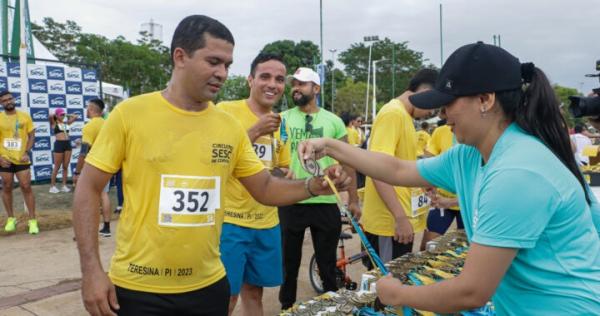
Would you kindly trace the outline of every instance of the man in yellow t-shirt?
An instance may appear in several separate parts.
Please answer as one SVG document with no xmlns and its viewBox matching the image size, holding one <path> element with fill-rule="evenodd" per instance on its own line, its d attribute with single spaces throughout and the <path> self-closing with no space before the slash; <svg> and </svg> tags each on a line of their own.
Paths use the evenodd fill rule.
<svg viewBox="0 0 600 316">
<path fill-rule="evenodd" d="M 431 137 L 428 130 L 429 128 L 429 124 L 425 121 L 420 124 L 421 129 L 420 130 L 416 132 L 417 138 L 417 157 L 423 157 L 425 149 L 431 138 Z"/>
<path fill-rule="evenodd" d="M 427 229 L 424 234 L 421 245 L 421 249 L 424 250 L 427 242 L 445 233 L 456 217 L 457 229 L 464 229 L 464 225 L 462 219 L 456 195 L 442 189 L 438 188 L 430 192 L 430 196 L 432 201 L 432 208 L 427 217 Z M 441 119 L 433 133 L 425 152 L 426 156 L 437 156 L 449 150 L 456 142 L 455 138 L 450 126 L 445 125 L 445 110 L 443 107 L 439 115 Z"/>
<path fill-rule="evenodd" d="M 429 208 L 429 201 L 423 189 L 415 188 L 396 187 L 367 177 L 363 210 L 361 221 L 367 237 L 384 262 L 391 260 L 408 252 L 412 251 L 414 233 L 423 231 L 426 223 L 426 213 Z M 384 153 L 405 160 L 417 160 L 416 133 L 412 119 L 430 116 L 432 111 L 418 109 L 411 104 L 408 98 L 412 94 L 432 89 L 437 76 L 437 71 L 429 69 L 422 69 L 411 79 L 408 90 L 382 107 L 377 116 L 372 127 L 368 150 Z M 364 261 L 368 268 L 372 268 L 370 261 Z"/>
<path fill-rule="evenodd" d="M 73 216 L 82 272 L 82 296 L 85 307 L 92 315 L 223 315 L 227 313 L 230 293 L 225 270 L 220 259 L 219 241 L 224 214 L 222 207 L 227 183 L 230 177 L 236 177 L 259 203 L 271 205 L 286 205 L 319 194 L 331 194 L 321 180 L 313 178 L 304 181 L 280 179 L 270 175 L 255 153 L 244 129 L 234 117 L 215 107 L 212 101 L 225 81 L 233 58 L 234 39 L 229 30 L 220 22 L 204 15 L 192 15 L 183 19 L 175 29 L 171 46 L 172 76 L 166 89 L 130 98 L 124 101 L 111 112 L 86 159 L 74 197 Z M 125 202 L 118 228 L 116 247 L 108 275 L 104 272 L 98 253 L 98 209 L 100 193 L 112 175 L 122 168 Z M 337 166 L 326 171 L 343 190 L 351 180 Z"/>
<path fill-rule="evenodd" d="M 229 281 L 231 296 L 228 313 L 233 313 L 239 294 L 242 298 L 242 313 L 246 315 L 263 315 L 262 302 L 263 287 L 274 287 L 282 284 L 282 272 L 281 234 L 277 207 L 263 205 L 257 202 L 236 178 L 230 178 L 227 187 L 224 209 L 225 214 L 220 246 L 221 256 Z M 217 107 L 237 118 L 247 132 L 256 154 L 266 167 L 274 174 L 285 175 L 290 159 L 289 146 L 285 146 L 280 137 L 280 116 L 272 111 L 273 107 L 281 98 L 285 89 L 286 69 L 282 58 L 277 55 L 261 53 L 253 60 L 248 80 L 250 95 L 248 99 L 220 102 Z"/>
<path fill-rule="evenodd" d="M 82 143 L 73 178 L 73 182 L 76 184 L 80 173 L 84 165 L 85 159 L 96 139 L 104 123 L 103 112 L 104 112 L 105 104 L 101 99 L 96 98 L 89 100 L 87 107 L 87 117 L 91 120 L 82 128 Z M 101 192 L 101 206 L 103 221 L 104 222 L 103 227 L 99 232 L 100 236 L 107 237 L 111 237 L 110 224 L 110 220 L 111 216 L 110 211 L 110 199 L 108 193 L 109 191 L 110 181 Z"/>
<path fill-rule="evenodd" d="M 17 220 L 14 215 L 12 194 L 14 177 L 17 177 L 28 210 L 29 218 L 28 225 L 30 234 L 38 234 L 39 230 L 35 212 L 35 201 L 31 186 L 31 176 L 30 169 L 31 163 L 29 155 L 34 143 L 35 132 L 30 114 L 15 110 L 15 99 L 9 91 L 2 91 L 0 94 L 0 103 L 4 109 L 4 112 L 0 113 L 0 174 L 3 183 L 2 188 L 2 197 L 3 203 L 8 215 L 7 221 L 5 227 L 5 232 L 15 232 Z"/>
<path fill-rule="evenodd" d="M 343 112 L 340 117 L 344 123 L 346 127 L 348 143 L 351 145 L 358 147 L 361 145 L 361 141 L 359 133 L 355 126 L 355 121 L 357 118 L 357 116 L 349 112 Z"/>
</svg>

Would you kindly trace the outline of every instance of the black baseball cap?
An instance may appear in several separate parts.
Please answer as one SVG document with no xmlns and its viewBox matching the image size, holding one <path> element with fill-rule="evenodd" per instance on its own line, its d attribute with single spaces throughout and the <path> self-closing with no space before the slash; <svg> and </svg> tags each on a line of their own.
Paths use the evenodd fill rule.
<svg viewBox="0 0 600 316">
<path fill-rule="evenodd" d="M 459 97 L 475 95 L 481 93 L 496 92 L 516 89 L 522 87 L 521 64 L 519 59 L 500 47 L 480 42 L 463 46 L 452 53 L 444 64 L 437 79 L 433 89 L 409 96 L 409 100 L 415 107 L 425 109 L 435 109 L 449 104 Z"/>
</svg>

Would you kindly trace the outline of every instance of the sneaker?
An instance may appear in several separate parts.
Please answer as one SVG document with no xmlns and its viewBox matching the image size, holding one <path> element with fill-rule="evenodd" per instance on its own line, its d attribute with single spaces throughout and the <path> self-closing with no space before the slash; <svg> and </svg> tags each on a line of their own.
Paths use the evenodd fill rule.
<svg viewBox="0 0 600 316">
<path fill-rule="evenodd" d="M 51 188 L 50 186 L 49 193 L 50 193 L 57 194 L 55 193 L 60 193 L 60 191 L 56 186 L 52 186 Z"/>
<path fill-rule="evenodd" d="M 121 206 L 117 206 L 115 210 L 114 211 L 115 214 L 120 214 L 122 210 L 122 207 Z"/>
<path fill-rule="evenodd" d="M 68 186 L 63 186 L 61 189 L 62 192 L 66 193 L 71 192 L 71 191 Z"/>
<path fill-rule="evenodd" d="M 30 234 L 34 235 L 39 233 L 39 229 L 37 220 L 36 219 L 32 219 L 28 221 L 29 230 L 29 234 Z"/>
<path fill-rule="evenodd" d="M 9 217 L 7 220 L 4 230 L 7 232 L 14 232 L 16 229 L 16 225 L 17 221 L 15 217 Z"/>
<path fill-rule="evenodd" d="M 105 227 L 99 231 L 99 235 L 103 237 L 110 237 L 111 235 L 110 229 L 107 227 Z"/>
</svg>

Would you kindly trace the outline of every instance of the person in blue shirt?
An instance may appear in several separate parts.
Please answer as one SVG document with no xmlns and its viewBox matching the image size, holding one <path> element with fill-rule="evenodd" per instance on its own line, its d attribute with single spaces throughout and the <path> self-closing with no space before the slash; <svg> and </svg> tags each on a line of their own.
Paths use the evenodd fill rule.
<svg viewBox="0 0 600 316">
<path fill-rule="evenodd" d="M 470 247 L 463 271 L 456 278 L 425 286 L 405 286 L 389 275 L 377 281 L 377 295 L 384 304 L 406 306 L 438 313 L 448 313 L 477 308 L 492 299 L 498 315 L 600 315 L 600 207 L 585 182 L 572 153 L 566 124 L 559 110 L 559 103 L 544 73 L 531 63 L 521 64 L 519 60 L 502 48 L 479 42 L 461 47 L 450 56 L 442 68 L 434 89 L 411 96 L 410 100 L 417 107 L 429 109 L 444 106 L 448 119 L 459 144 L 440 156 L 417 161 L 401 161 L 389 156 L 358 149 L 330 139 L 311 139 L 301 144 L 298 151 L 302 159 L 327 155 L 369 176 L 398 186 L 439 187 L 457 193 Z"/>
</svg>

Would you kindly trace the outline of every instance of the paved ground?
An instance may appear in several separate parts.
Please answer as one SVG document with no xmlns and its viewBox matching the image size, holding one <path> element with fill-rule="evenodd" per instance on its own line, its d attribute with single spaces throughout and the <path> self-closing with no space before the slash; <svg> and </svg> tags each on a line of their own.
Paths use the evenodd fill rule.
<svg viewBox="0 0 600 316">
<path fill-rule="evenodd" d="M 72 193 L 56 195 L 48 195 L 48 185 L 41 185 L 34 188 L 39 199 L 41 233 L 37 236 L 30 236 L 25 232 L 26 226 L 24 219 L 19 225 L 20 231 L 15 234 L 0 234 L 0 316 L 31 315 L 59 315 L 64 316 L 87 315 L 81 302 L 79 289 L 80 274 L 78 256 L 75 244 L 72 239 L 73 233 L 71 228 L 50 229 L 52 227 L 70 227 L 69 214 Z M 313 251 L 308 231 L 305 240 L 303 262 L 300 273 L 298 295 L 298 300 L 306 300 L 316 295 L 309 283 L 307 268 L 309 259 Z M 265 289 L 264 297 L 265 315 L 275 315 L 279 313 L 278 288 Z M 104 267 L 108 267 L 109 260 L 114 250 L 115 235 L 114 237 L 100 239 L 100 251 Z M 358 282 L 365 269 L 359 262 L 350 267 L 350 275 Z M 359 242 L 357 236 L 346 244 L 347 255 L 359 252 Z M 23 207 L 18 192 L 15 192 L 15 203 L 17 212 L 22 216 Z M 3 211 L 0 222 L 3 228 L 6 218 Z M 53 219 L 52 225 L 42 222 L 44 218 L 48 220 Z M 115 220 L 112 226 L 114 232 L 119 222 Z M 235 315 L 241 315 L 237 309 Z"/>
</svg>

